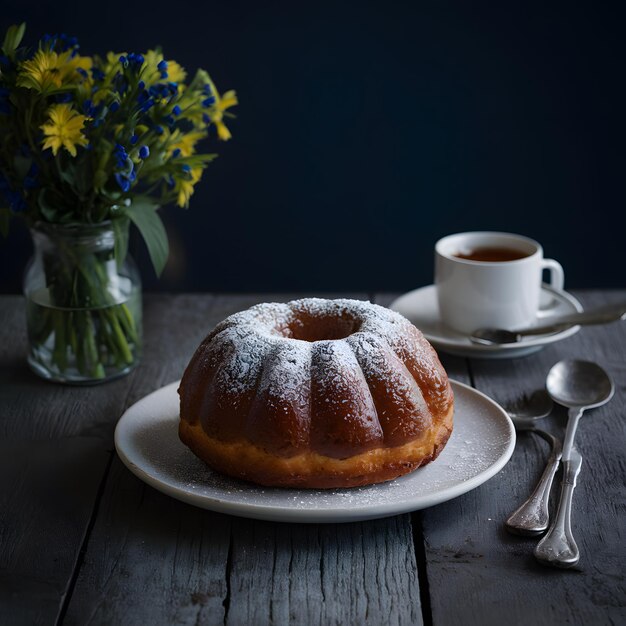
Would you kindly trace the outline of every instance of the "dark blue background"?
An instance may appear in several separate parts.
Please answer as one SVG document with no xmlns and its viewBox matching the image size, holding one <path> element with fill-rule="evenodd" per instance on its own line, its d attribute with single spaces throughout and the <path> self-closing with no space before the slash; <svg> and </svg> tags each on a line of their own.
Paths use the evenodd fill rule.
<svg viewBox="0 0 626 626">
<path fill-rule="evenodd" d="M 215 146 L 221 157 L 208 168 L 187 212 L 170 206 L 162 212 L 171 238 L 172 258 L 161 281 L 156 281 L 140 241 L 133 242 L 147 289 L 248 291 L 343 290 L 406 290 L 432 282 L 432 244 L 446 233 L 478 229 L 516 231 L 541 240 L 547 256 L 559 259 L 566 269 L 566 287 L 624 287 L 624 282 L 626 58 L 624 3 L 555 4 L 451 2 L 158 2 L 4 2 L 0 27 L 26 19 L 28 44 L 45 32 L 66 32 L 79 36 L 84 54 L 109 50 L 142 51 L 157 44 L 189 70 L 207 68 L 221 91 L 235 87 L 240 99 L 231 142 Z M 16 227 L 1 251 L 2 291 L 17 291 L 30 243 L 25 229 Z"/>
</svg>

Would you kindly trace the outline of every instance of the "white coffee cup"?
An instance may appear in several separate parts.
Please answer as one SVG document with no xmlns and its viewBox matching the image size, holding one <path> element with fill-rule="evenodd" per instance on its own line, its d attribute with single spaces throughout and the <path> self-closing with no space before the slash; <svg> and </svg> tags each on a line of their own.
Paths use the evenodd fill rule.
<svg viewBox="0 0 626 626">
<path fill-rule="evenodd" d="M 435 248 L 435 280 L 441 321 L 452 329 L 468 334 L 479 328 L 494 328 L 515 329 L 529 325 L 537 318 L 543 270 L 547 269 L 550 273 L 549 285 L 559 290 L 563 289 L 564 275 L 562 267 L 557 261 L 543 258 L 543 249 L 538 242 L 520 235 L 497 232 L 467 232 L 447 236 L 437 242 Z M 457 255 L 480 257 L 480 249 L 502 249 L 515 252 L 510 256 L 520 256 L 512 260 L 480 260 L 461 258 Z"/>
</svg>

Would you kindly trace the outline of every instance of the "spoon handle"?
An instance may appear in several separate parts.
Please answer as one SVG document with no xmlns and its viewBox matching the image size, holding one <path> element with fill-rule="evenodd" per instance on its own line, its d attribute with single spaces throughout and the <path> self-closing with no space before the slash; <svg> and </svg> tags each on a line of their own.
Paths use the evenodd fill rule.
<svg viewBox="0 0 626 626">
<path fill-rule="evenodd" d="M 510 515 L 505 524 L 508 531 L 515 534 L 533 536 L 543 533 L 549 526 L 549 497 L 554 476 L 558 468 L 561 457 L 561 446 L 558 440 L 550 434 L 542 430 L 534 428 L 530 430 L 548 441 L 551 446 L 551 452 L 545 468 L 541 477 L 535 488 L 527 500 Z"/>
<path fill-rule="evenodd" d="M 534 327 L 515 331 L 518 335 L 523 336 L 549 333 L 558 331 L 576 325 L 584 325 L 603 324 L 623 319 L 626 315 L 626 303 L 623 303 L 598 309 L 556 317 L 547 323 L 538 325 Z"/>
<path fill-rule="evenodd" d="M 569 568 L 575 566 L 579 560 L 579 551 L 571 530 L 571 508 L 573 492 L 576 485 L 576 480 L 581 468 L 582 458 L 577 449 L 572 447 L 568 460 L 564 461 L 564 473 L 560 498 L 556 518 L 548 532 L 537 545 L 534 552 L 536 558 L 543 564 L 563 568 Z"/>
</svg>

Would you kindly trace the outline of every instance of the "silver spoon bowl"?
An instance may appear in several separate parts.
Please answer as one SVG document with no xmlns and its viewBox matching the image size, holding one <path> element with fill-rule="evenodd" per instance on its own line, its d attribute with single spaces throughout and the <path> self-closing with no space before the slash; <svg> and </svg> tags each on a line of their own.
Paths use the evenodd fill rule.
<svg viewBox="0 0 626 626">
<path fill-rule="evenodd" d="M 614 393 L 614 385 L 608 374 L 598 365 L 592 362 L 577 360 L 563 360 L 554 365 L 547 376 L 546 387 L 553 400 L 568 408 L 568 422 L 563 447 L 562 457 L 564 470 L 561 493 L 556 517 L 548 532 L 535 548 L 534 554 L 539 561 L 545 564 L 563 568 L 574 567 L 578 562 L 580 557 L 579 550 L 571 532 L 571 508 L 573 492 L 583 459 L 574 445 L 574 439 L 579 420 L 585 410 L 598 407 L 609 401 Z"/>
<path fill-rule="evenodd" d="M 527 426 L 530 427 L 534 426 L 537 421 L 549 415 L 553 409 L 553 400 L 545 390 L 541 389 L 534 392 L 526 401 L 507 409 L 507 412 L 517 428 L 523 429 Z"/>
</svg>

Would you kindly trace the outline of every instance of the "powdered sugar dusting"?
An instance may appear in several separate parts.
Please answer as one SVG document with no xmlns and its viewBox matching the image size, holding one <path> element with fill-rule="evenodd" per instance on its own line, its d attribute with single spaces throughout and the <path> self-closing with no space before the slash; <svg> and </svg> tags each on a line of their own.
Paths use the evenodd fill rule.
<svg viewBox="0 0 626 626">
<path fill-rule="evenodd" d="M 412 348 L 410 328 L 416 331 L 409 322 L 399 314 L 377 305 L 362 301 L 346 299 L 329 300 L 316 298 L 308 298 L 285 303 L 265 303 L 254 306 L 247 310 L 231 315 L 218 325 L 211 334 L 208 353 L 209 358 L 219 358 L 228 361 L 222 376 L 222 382 L 231 386 L 235 391 L 248 391 L 256 384 L 260 366 L 271 348 L 289 342 L 291 353 L 298 362 L 310 359 L 312 342 L 292 339 L 290 329 L 300 314 L 305 313 L 312 318 L 353 318 L 357 323 L 356 329 L 373 333 L 387 342 L 395 351 Z M 377 357 L 375 350 L 364 350 L 359 363 L 371 372 L 376 369 Z M 343 349 L 335 356 L 345 362 L 352 361 L 354 357 Z M 216 351 L 213 346 L 214 342 L 220 344 Z"/>
<path fill-rule="evenodd" d="M 258 391 L 259 395 L 267 396 L 271 400 L 283 397 L 289 402 L 303 407 L 308 404 L 310 373 L 310 350 L 300 344 L 306 342 L 276 340 L 276 349 L 269 358 Z"/>
<path fill-rule="evenodd" d="M 391 445 L 398 445 L 415 438 L 431 424 L 430 412 L 424 399 L 430 378 L 447 380 L 434 351 L 410 322 L 397 313 L 372 303 L 356 300 L 307 298 L 284 303 L 263 303 L 228 317 L 213 330 L 199 349 L 198 365 L 210 375 L 210 381 L 199 377 L 194 384 L 206 384 L 218 407 L 239 410 L 230 414 L 245 422 L 252 407 L 256 420 L 262 419 L 257 402 L 271 402 L 274 420 L 277 411 L 292 412 L 300 422 L 310 427 L 316 442 L 313 449 L 337 456 L 345 455 L 347 439 L 355 453 L 385 440 Z M 338 418 L 345 423 L 342 429 L 338 424 Z"/>
</svg>

